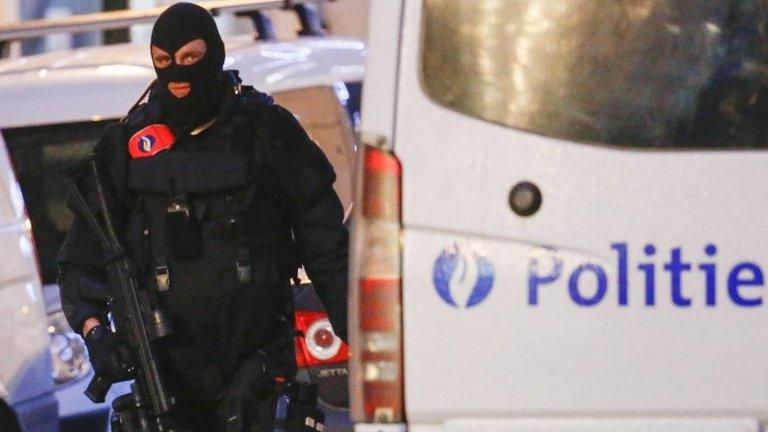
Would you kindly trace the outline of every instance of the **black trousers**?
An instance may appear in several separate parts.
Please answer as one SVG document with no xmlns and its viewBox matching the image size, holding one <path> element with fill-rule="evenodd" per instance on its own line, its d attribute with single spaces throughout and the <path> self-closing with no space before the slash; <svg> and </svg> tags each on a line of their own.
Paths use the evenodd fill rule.
<svg viewBox="0 0 768 432">
<path fill-rule="evenodd" d="M 122 396 L 118 403 L 113 404 L 114 409 L 111 422 L 113 432 L 156 432 L 160 431 L 169 432 L 274 432 L 274 425 L 276 393 L 245 397 L 237 401 L 229 400 L 217 406 L 210 406 L 197 409 L 190 405 L 183 405 L 172 414 L 160 420 L 159 423 L 163 425 L 162 429 L 156 427 L 157 419 L 150 419 L 146 411 L 136 408 L 132 402 L 132 394 Z"/>
<path fill-rule="evenodd" d="M 274 428 L 277 399 L 286 383 L 291 382 L 295 377 L 294 352 L 291 340 L 291 344 L 281 344 L 264 351 L 258 351 L 245 360 L 224 389 L 213 395 L 197 383 L 189 380 L 182 380 L 182 376 L 171 370 L 166 376 L 168 383 L 173 387 L 177 402 L 175 410 L 161 421 L 172 432 L 273 432 Z M 129 395 L 117 399 L 113 404 L 114 411 L 112 424 L 113 432 L 152 432 L 147 427 L 146 415 L 135 408 L 131 397 Z M 154 422 L 151 418 L 149 424 Z"/>
</svg>

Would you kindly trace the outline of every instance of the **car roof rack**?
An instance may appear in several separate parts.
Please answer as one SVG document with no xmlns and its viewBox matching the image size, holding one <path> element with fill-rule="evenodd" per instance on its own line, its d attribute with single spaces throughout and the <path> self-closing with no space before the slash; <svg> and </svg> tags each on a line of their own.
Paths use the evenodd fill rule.
<svg viewBox="0 0 768 432">
<path fill-rule="evenodd" d="M 248 11 L 237 12 L 235 15 L 239 17 L 248 17 L 252 22 L 256 31 L 255 40 L 271 40 L 276 39 L 276 35 L 272 21 L 266 14 L 259 10 L 246 10 Z"/>
<path fill-rule="evenodd" d="M 293 5 L 294 11 L 298 14 L 301 24 L 301 30 L 297 33 L 301 36 L 324 36 L 326 33 L 321 11 L 317 7 L 317 5 L 304 3 Z"/>
<path fill-rule="evenodd" d="M 282 9 L 291 10 L 297 14 L 301 27 L 297 34 L 300 36 L 324 36 L 326 33 L 321 9 L 320 11 L 316 4 L 306 3 L 295 3 L 289 4 Z M 236 16 L 250 18 L 256 30 L 256 40 L 272 40 L 276 38 L 276 34 L 271 19 L 260 10 L 246 10 L 248 11 L 237 12 Z"/>
<path fill-rule="evenodd" d="M 129 27 L 135 24 L 152 23 L 167 7 L 156 7 L 156 8 L 137 10 L 125 10 L 75 15 L 61 19 L 44 19 L 24 21 L 0 25 L 0 42 L 16 42 L 26 39 L 33 38 L 55 33 L 73 33 Z M 216 16 L 223 12 L 239 13 L 243 16 L 251 17 L 256 27 L 257 39 L 267 39 L 274 38 L 274 30 L 267 16 L 260 12 L 271 9 L 295 10 L 298 14 L 303 27 L 299 34 L 312 34 L 314 23 L 303 17 L 301 11 L 317 4 L 334 0 L 219 0 L 215 1 L 198 2 L 198 5 L 208 10 L 212 15 Z"/>
</svg>

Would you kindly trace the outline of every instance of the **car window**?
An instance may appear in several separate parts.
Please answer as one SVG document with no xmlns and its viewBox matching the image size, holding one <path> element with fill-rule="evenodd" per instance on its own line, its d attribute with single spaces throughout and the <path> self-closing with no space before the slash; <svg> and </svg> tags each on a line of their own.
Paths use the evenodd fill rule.
<svg viewBox="0 0 768 432">
<path fill-rule="evenodd" d="M 737 148 L 768 148 L 768 35 L 768 9 L 763 2 L 735 2 L 723 0 L 579 0 L 551 2 L 536 0 L 456 0 L 446 1 L 424 0 L 421 57 L 421 78 L 425 91 L 435 102 L 472 117 L 557 138 L 630 147 Z"/>
<path fill-rule="evenodd" d="M 66 190 L 62 175 L 64 169 L 88 157 L 108 122 L 86 122 L 72 124 L 6 129 L 2 131 L 15 169 L 32 225 L 44 284 L 56 283 L 56 256 L 72 220 L 72 214 L 66 206 Z"/>
</svg>

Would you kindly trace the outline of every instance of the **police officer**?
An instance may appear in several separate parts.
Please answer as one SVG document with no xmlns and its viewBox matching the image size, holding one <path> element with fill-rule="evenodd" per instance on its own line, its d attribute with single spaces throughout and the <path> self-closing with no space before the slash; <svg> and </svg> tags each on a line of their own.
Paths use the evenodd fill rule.
<svg viewBox="0 0 768 432">
<path fill-rule="evenodd" d="M 303 263 L 325 305 L 336 334 L 346 340 L 347 231 L 343 224 L 343 209 L 332 187 L 336 175 L 322 151 L 313 143 L 291 113 L 273 102 L 272 98 L 241 84 L 236 71 L 223 71 L 225 49 L 213 18 L 205 9 L 187 2 L 170 6 L 153 25 L 151 54 L 157 77 L 146 102 L 136 106 L 120 123 L 108 127 L 93 153 L 112 201 L 112 209 L 126 248 L 138 270 L 140 283 L 156 294 L 175 328 L 175 334 L 161 343 L 162 366 L 179 399 L 177 417 L 182 428 L 198 430 L 269 430 L 273 418 L 275 392 L 270 390 L 271 376 L 292 378 L 295 373 L 289 280 Z M 94 370 L 114 382 L 127 378 L 121 341 L 107 327 L 107 297 L 103 272 L 104 256 L 86 223 L 76 216 L 59 256 L 62 307 L 72 327 L 84 335 Z M 237 416 L 238 428 L 228 424 Z M 240 406 L 234 415 L 230 406 Z"/>
</svg>

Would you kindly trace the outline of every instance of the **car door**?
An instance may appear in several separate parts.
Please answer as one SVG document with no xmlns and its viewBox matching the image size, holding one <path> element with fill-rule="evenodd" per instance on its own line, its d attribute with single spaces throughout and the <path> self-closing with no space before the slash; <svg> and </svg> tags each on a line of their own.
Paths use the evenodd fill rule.
<svg viewBox="0 0 768 432">
<path fill-rule="evenodd" d="M 9 406 L 14 411 L 13 415 L 23 431 L 58 431 L 58 406 L 53 394 L 52 369 L 46 318 L 38 268 L 29 222 L 27 218 L 23 199 L 3 139 L 0 135 L 0 248 L 3 252 L 3 259 L 0 268 L 0 359 L 0 411 Z M 0 427 L 12 431 L 15 426 L 6 422 L 13 422 L 2 412 Z"/>
</svg>

